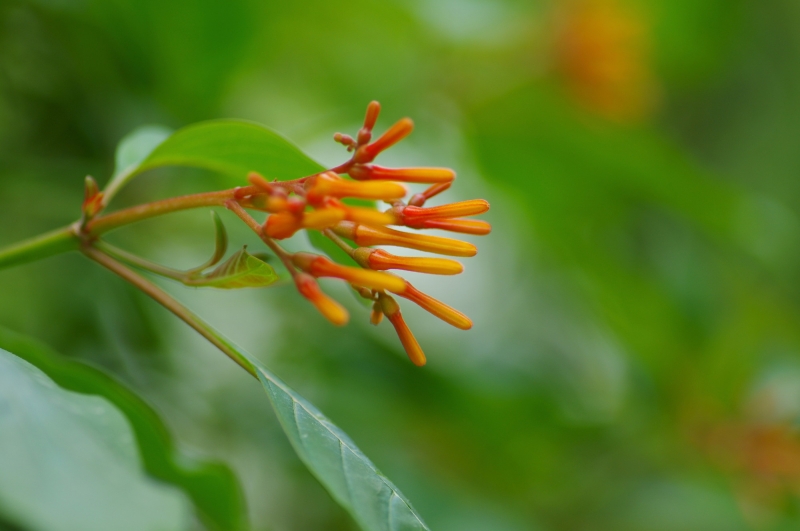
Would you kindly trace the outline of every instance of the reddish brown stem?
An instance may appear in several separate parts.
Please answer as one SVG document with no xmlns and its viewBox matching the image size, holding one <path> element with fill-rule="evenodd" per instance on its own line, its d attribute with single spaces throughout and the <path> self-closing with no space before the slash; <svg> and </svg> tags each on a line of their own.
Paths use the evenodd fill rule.
<svg viewBox="0 0 800 531">
<path fill-rule="evenodd" d="M 165 214 L 188 209 L 213 206 L 224 206 L 226 202 L 232 199 L 261 192 L 257 187 L 251 187 L 238 188 L 176 197 L 135 206 L 95 218 L 86 224 L 84 232 L 96 236 L 131 223 Z"/>
<path fill-rule="evenodd" d="M 233 200 L 228 200 L 224 206 L 233 212 L 249 226 L 259 237 L 280 259 L 293 278 L 297 272 L 292 262 L 290 254 L 282 248 L 271 238 L 265 234 L 261 225 L 251 216 L 247 212 L 240 204 Z"/>
</svg>

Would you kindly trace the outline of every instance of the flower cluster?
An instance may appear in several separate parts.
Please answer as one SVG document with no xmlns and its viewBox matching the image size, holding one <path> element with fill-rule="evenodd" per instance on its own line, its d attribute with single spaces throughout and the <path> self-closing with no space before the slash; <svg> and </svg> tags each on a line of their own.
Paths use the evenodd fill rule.
<svg viewBox="0 0 800 531">
<path fill-rule="evenodd" d="M 390 225 L 422 230 L 437 229 L 466 234 L 483 235 L 490 233 L 491 226 L 483 221 L 463 218 L 484 213 L 490 208 L 488 202 L 479 199 L 426 208 L 426 202 L 450 187 L 456 175 L 452 170 L 444 168 L 387 168 L 372 164 L 377 155 L 406 137 L 413 130 L 413 123 L 407 118 L 400 120 L 373 142 L 372 133 L 381 106 L 373 101 L 368 107 L 364 124 L 355 138 L 338 133 L 333 138 L 354 154 L 349 161 L 331 170 L 293 181 L 269 182 L 256 173 L 249 176 L 250 184 L 260 192 L 249 196 L 250 206 L 270 213 L 261 229 L 262 237 L 274 240 L 286 239 L 302 229 L 318 230 L 346 251 L 360 267 L 340 265 L 321 255 L 302 252 L 281 256 L 292 274 L 298 291 L 335 325 L 344 325 L 349 319 L 348 311 L 321 290 L 315 278 L 330 277 L 346 280 L 360 294 L 373 302 L 371 322 L 377 325 L 385 315 L 396 331 L 411 361 L 420 366 L 426 363 L 425 355 L 404 320 L 398 304 L 391 294 L 410 300 L 446 322 L 461 329 L 470 329 L 473 323 L 463 314 L 415 288 L 403 278 L 385 271 L 401 270 L 451 276 L 463 272 L 463 266 L 453 259 L 397 256 L 372 246 L 397 246 L 451 256 L 470 257 L 477 253 L 476 247 L 464 241 L 392 229 Z M 348 199 L 382 201 L 391 205 L 385 211 L 344 203 Z M 410 193 L 402 183 L 422 183 L 432 185 L 426 190 L 411 196 L 407 203 L 401 200 Z"/>
</svg>

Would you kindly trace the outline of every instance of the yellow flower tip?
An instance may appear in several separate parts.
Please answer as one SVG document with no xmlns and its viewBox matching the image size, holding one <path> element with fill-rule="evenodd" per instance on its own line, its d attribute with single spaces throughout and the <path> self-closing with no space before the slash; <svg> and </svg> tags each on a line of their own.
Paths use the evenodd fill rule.
<svg viewBox="0 0 800 531">
<path fill-rule="evenodd" d="M 299 252 L 292 256 L 293 263 L 302 270 L 316 277 L 330 277 L 343 279 L 353 284 L 375 290 L 401 291 L 405 289 L 405 280 L 393 274 L 340 265 L 325 257 L 308 253 Z"/>
<path fill-rule="evenodd" d="M 379 249 L 368 249 L 370 252 L 366 258 L 368 264 L 371 269 L 380 270 L 396 269 L 430 274 L 447 275 L 454 275 L 463 272 L 463 265 L 457 261 L 439 258 L 425 258 L 403 257 L 394 255 Z M 360 250 L 365 248 L 359 248 L 356 252 Z"/>
<path fill-rule="evenodd" d="M 363 225 L 347 226 L 340 235 L 349 238 L 358 245 L 367 247 L 375 245 L 390 245 L 409 248 L 446 255 L 455 256 L 471 257 L 477 254 L 477 248 L 470 243 L 452 239 L 398 231 L 384 227 L 375 227 Z M 344 235 L 350 233 L 352 237 Z M 340 222 L 337 227 L 341 226 Z"/>
<path fill-rule="evenodd" d="M 468 330 L 472 328 L 473 324 L 469 318 L 460 312 L 436 299 L 414 288 L 411 284 L 406 282 L 405 290 L 399 292 L 393 292 L 417 304 L 430 313 L 457 328 L 464 330 Z"/>
<path fill-rule="evenodd" d="M 303 213 L 302 227 L 320 230 L 328 228 L 345 219 L 345 212 L 339 208 L 326 207 Z"/>
<path fill-rule="evenodd" d="M 368 225 L 372 225 L 383 226 L 398 223 L 397 217 L 392 211 L 382 212 L 373 209 L 361 207 L 356 207 L 344 206 L 345 220 Z"/>
<path fill-rule="evenodd" d="M 404 320 L 400 311 L 399 306 L 395 300 L 390 296 L 382 294 L 377 301 L 380 305 L 382 311 L 393 326 L 410 360 L 417 366 L 424 366 L 426 363 L 426 357 L 418 342 Z"/>
<path fill-rule="evenodd" d="M 285 211 L 289 209 L 289 204 L 287 198 L 274 195 L 267 196 L 265 207 L 268 212 L 276 213 Z"/>
<path fill-rule="evenodd" d="M 292 236 L 295 232 L 301 228 L 301 222 L 299 218 L 290 212 L 280 212 L 269 215 L 263 228 L 264 233 L 268 236 L 275 239 L 283 239 Z"/>
<path fill-rule="evenodd" d="M 488 235 L 491 231 L 491 225 L 487 222 L 480 220 L 450 219 L 437 219 L 426 221 L 413 228 L 439 229 L 459 233 L 477 235 Z"/>
<path fill-rule="evenodd" d="M 439 183 L 450 182 L 454 180 L 456 175 L 453 170 L 445 168 L 397 168 L 399 169 L 386 168 L 375 165 L 368 165 L 356 164 L 347 172 L 352 178 L 360 181 L 367 180 L 385 180 L 415 183 Z"/>
<path fill-rule="evenodd" d="M 309 179 L 306 183 L 307 192 L 306 197 L 310 204 L 319 204 L 327 197 L 341 198 L 346 197 L 379 200 L 386 200 L 399 199 L 407 195 L 407 189 L 401 184 L 390 182 L 358 182 L 348 181 L 331 172 L 326 172 Z"/>
<path fill-rule="evenodd" d="M 409 226 L 418 225 L 428 220 L 435 219 L 443 219 L 477 215 L 484 213 L 489 210 L 490 206 L 488 202 L 482 199 L 476 199 L 432 207 L 424 208 L 411 205 L 407 206 L 402 209 L 402 217 L 405 224 Z"/>
<path fill-rule="evenodd" d="M 349 320 L 349 315 L 346 309 L 337 302 L 323 293 L 317 282 L 312 276 L 305 273 L 298 273 L 294 278 L 298 291 L 315 306 L 320 313 L 333 324 L 337 326 L 345 326 Z"/>
<path fill-rule="evenodd" d="M 403 118 L 390 127 L 386 132 L 373 142 L 358 149 L 353 160 L 358 163 L 364 163 L 371 162 L 380 153 L 400 141 L 411 133 L 413 129 L 413 121 L 408 118 Z"/>
</svg>

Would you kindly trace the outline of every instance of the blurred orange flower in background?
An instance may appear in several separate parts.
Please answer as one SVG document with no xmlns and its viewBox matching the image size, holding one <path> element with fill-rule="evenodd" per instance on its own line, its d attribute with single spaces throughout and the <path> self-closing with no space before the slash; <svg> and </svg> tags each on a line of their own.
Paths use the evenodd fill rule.
<svg viewBox="0 0 800 531">
<path fill-rule="evenodd" d="M 650 28 L 643 14 L 617 0 L 571 0 L 565 2 L 557 9 L 554 42 L 554 66 L 569 90 L 581 104 L 595 113 L 617 122 L 629 122 L 641 120 L 653 112 L 657 101 L 656 81 L 652 69 L 650 53 Z"/>
</svg>

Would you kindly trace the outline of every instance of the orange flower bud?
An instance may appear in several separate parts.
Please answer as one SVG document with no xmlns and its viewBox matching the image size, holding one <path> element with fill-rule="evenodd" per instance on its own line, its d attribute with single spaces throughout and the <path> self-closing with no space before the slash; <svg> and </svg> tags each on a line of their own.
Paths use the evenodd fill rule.
<svg viewBox="0 0 800 531">
<path fill-rule="evenodd" d="M 414 288 L 411 284 L 406 282 L 405 289 L 401 292 L 392 292 L 414 302 L 430 313 L 448 323 L 460 329 L 467 330 L 472 327 L 472 321 L 466 316 L 453 308 L 430 296 Z"/>
<path fill-rule="evenodd" d="M 288 211 L 298 216 L 299 217 L 305 210 L 307 204 L 304 198 L 295 196 L 287 198 L 286 206 Z"/>
<path fill-rule="evenodd" d="M 378 101 L 373 101 L 368 105 L 363 127 L 359 130 L 358 137 L 358 144 L 361 145 L 367 144 L 371 140 L 372 132 L 378 117 L 380 110 L 380 105 Z"/>
<path fill-rule="evenodd" d="M 400 213 L 404 224 L 410 227 L 414 227 L 428 220 L 437 219 L 442 219 L 476 215 L 484 213 L 489 210 L 489 203 L 482 199 L 471 200 L 442 205 L 434 207 L 424 208 L 411 205 L 402 208 Z"/>
<path fill-rule="evenodd" d="M 306 197 L 311 204 L 318 204 L 326 197 L 349 197 L 366 199 L 385 200 L 398 199 L 404 197 L 407 192 L 406 188 L 400 184 L 389 182 L 356 182 L 344 180 L 334 173 L 326 172 L 310 179 L 306 182 L 307 192 Z"/>
<path fill-rule="evenodd" d="M 405 322 L 400 311 L 399 306 L 393 298 L 383 293 L 379 298 L 381 309 L 395 329 L 398 336 L 410 360 L 417 366 L 424 366 L 426 363 L 426 357 L 419 344 Z"/>
<path fill-rule="evenodd" d="M 425 229 L 437 229 L 460 233 L 478 235 L 488 235 L 491 231 L 491 225 L 487 222 L 479 220 L 453 219 L 436 219 L 425 221 L 418 225 L 414 225 L 414 228 Z"/>
<path fill-rule="evenodd" d="M 341 326 L 346 325 L 349 319 L 349 315 L 345 308 L 337 302 L 323 293 L 315 279 L 310 275 L 303 273 L 298 273 L 294 278 L 298 291 L 315 306 L 320 313 L 333 324 L 337 326 Z"/>
<path fill-rule="evenodd" d="M 337 132 L 334 135 L 334 141 L 343 145 L 347 147 L 349 152 L 356 146 L 356 142 L 351 136 Z"/>
<path fill-rule="evenodd" d="M 353 159 L 356 163 L 362 163 L 371 162 L 380 153 L 400 141 L 411 133 L 413 129 L 413 121 L 408 118 L 403 118 L 390 127 L 384 134 L 375 141 L 358 149 Z"/>
<path fill-rule="evenodd" d="M 457 261 L 439 258 L 422 258 L 397 256 L 379 249 L 373 249 L 361 247 L 354 252 L 354 257 L 358 263 L 374 270 L 384 270 L 395 269 L 441 275 L 453 275 L 463 272 L 463 265 Z"/>
<path fill-rule="evenodd" d="M 358 207 L 350 206 L 335 198 L 327 197 L 324 203 L 327 207 L 340 208 L 344 213 L 344 220 L 371 225 L 386 225 L 398 223 L 398 219 L 394 212 L 390 210 L 385 212 L 381 212 L 372 208 Z"/>
<path fill-rule="evenodd" d="M 104 208 L 104 194 L 99 188 L 94 178 L 90 176 L 85 177 L 84 200 L 82 206 L 82 211 L 87 221 L 99 213 Z"/>
<path fill-rule="evenodd" d="M 251 172 L 247 175 L 247 179 L 250 184 L 264 191 L 268 192 L 272 192 L 276 187 L 270 184 L 263 176 L 256 172 Z"/>
<path fill-rule="evenodd" d="M 449 182 L 455 179 L 455 171 L 445 168 L 401 168 L 395 169 L 382 167 L 375 165 L 366 165 L 356 164 L 347 172 L 353 179 L 360 180 L 386 180 L 416 183 L 436 183 Z"/>
<path fill-rule="evenodd" d="M 387 212 L 382 212 L 368 208 L 347 206 L 344 210 L 346 220 L 362 224 L 370 225 L 383 226 L 397 223 L 397 218 L 391 211 Z"/>
<path fill-rule="evenodd" d="M 286 197 L 282 197 L 278 195 L 269 195 L 266 200 L 265 207 L 267 211 L 273 213 L 282 212 L 288 210 L 289 204 Z"/>
<path fill-rule="evenodd" d="M 321 230 L 332 226 L 345 219 L 345 213 L 342 209 L 327 207 L 303 213 L 302 226 L 306 228 Z"/>
<path fill-rule="evenodd" d="M 282 239 L 290 237 L 298 230 L 302 227 L 300 218 L 290 212 L 279 212 L 270 215 L 267 219 L 263 229 L 265 234 L 271 238 Z"/>
<path fill-rule="evenodd" d="M 379 102 L 372 100 L 368 105 L 363 126 L 365 129 L 372 130 L 375 125 L 380 112 L 381 107 Z"/>
<path fill-rule="evenodd" d="M 322 256 L 300 252 L 293 255 L 293 263 L 299 268 L 316 277 L 331 277 L 343 279 L 354 284 L 376 290 L 403 291 L 406 284 L 405 280 L 392 274 L 340 265 Z"/>
<path fill-rule="evenodd" d="M 449 189 L 452 185 L 452 181 L 448 182 L 435 184 L 423 192 L 415 195 L 410 198 L 408 204 L 413 206 L 422 207 L 427 200 Z"/>
<path fill-rule="evenodd" d="M 377 326 L 382 320 L 384 315 L 379 301 L 375 301 L 372 307 L 370 318 L 370 324 Z"/>
<path fill-rule="evenodd" d="M 458 240 L 398 231 L 384 227 L 373 227 L 344 221 L 337 224 L 333 229 L 337 234 L 353 241 L 358 245 L 367 247 L 375 245 L 392 245 L 452 256 L 473 256 L 477 254 L 477 248 L 472 244 Z"/>
</svg>

